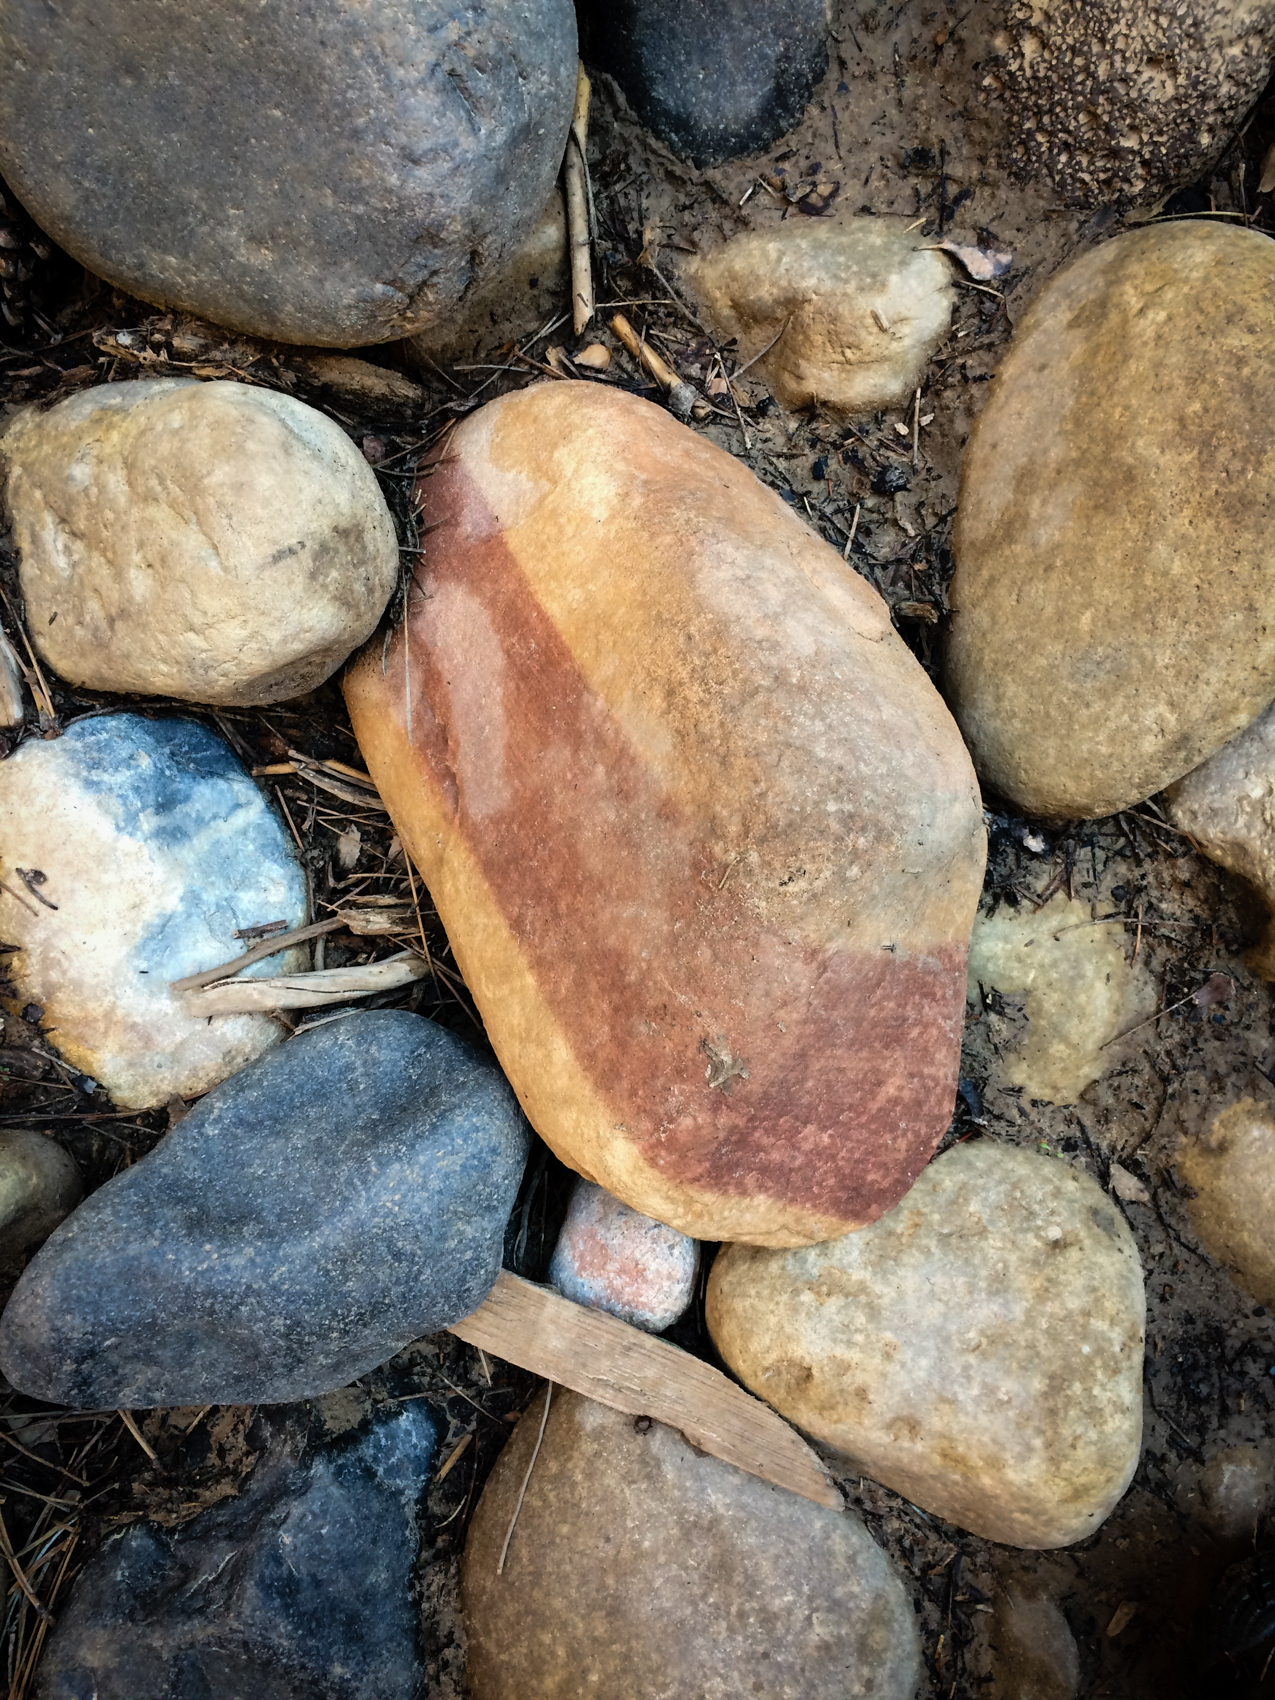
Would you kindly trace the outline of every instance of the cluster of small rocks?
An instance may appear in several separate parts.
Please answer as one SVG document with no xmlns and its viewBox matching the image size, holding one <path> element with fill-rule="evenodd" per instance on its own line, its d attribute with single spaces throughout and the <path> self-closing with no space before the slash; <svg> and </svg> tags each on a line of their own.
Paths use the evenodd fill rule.
<svg viewBox="0 0 1275 1700">
<path fill-rule="evenodd" d="M 950 1123 L 967 995 L 1020 995 L 1029 1029 L 1008 1073 L 1032 1098 L 1074 1103 L 1157 992 L 1085 906 L 1063 893 L 1034 914 L 977 915 L 987 852 L 980 788 L 1047 819 L 1106 815 L 1167 787 L 1173 820 L 1273 898 L 1275 648 L 1263 542 L 1275 472 L 1257 418 L 1275 272 L 1265 236 L 1208 223 L 1150 226 L 1086 253 L 1040 289 L 967 450 L 941 690 L 897 634 L 884 600 L 741 463 L 650 402 L 605 384 L 541 383 L 470 412 L 417 488 L 430 547 L 384 625 L 401 574 L 393 520 L 367 461 L 336 422 L 285 393 L 182 377 L 103 385 L 6 425 L 0 463 L 34 649 L 69 684 L 164 699 L 154 712 L 101 712 L 19 745 L 0 767 L 0 912 L 17 1002 L 38 1004 L 65 1062 L 131 1110 L 198 1098 L 152 1152 L 86 1198 L 73 1161 L 35 1126 L 0 1135 L 0 1254 L 21 1275 L 0 1321 L 0 1370 L 23 1394 L 84 1409 L 263 1404 L 262 1458 L 243 1497 L 176 1534 L 139 1524 L 111 1538 L 85 1570 L 48 1650 L 47 1695 L 412 1696 L 420 1686 L 409 1589 L 436 1426 L 420 1404 L 367 1423 L 343 1446 L 315 1444 L 304 1406 L 475 1311 L 493 1287 L 533 1128 L 579 1175 L 549 1272 L 560 1294 L 657 1334 L 691 1305 L 708 1241 L 707 1329 L 742 1384 L 852 1467 L 957 1527 L 1018 1548 L 1054 1549 L 1091 1535 L 1128 1489 L 1141 1448 L 1144 1284 L 1134 1239 L 1113 1200 L 1068 1162 L 983 1137 L 934 1155 Z M 576 89 L 576 22 L 565 0 L 457 12 L 441 4 L 318 5 L 301 20 L 240 5 L 181 20 L 167 6 L 63 7 L 56 45 L 34 2 L 0 17 L 0 166 L 42 225 L 101 277 L 248 334 L 337 348 L 407 337 L 420 361 L 460 347 L 507 288 L 560 290 L 564 212 L 552 192 Z M 523 1416 L 485 1487 L 465 1546 L 464 1595 L 473 1700 L 763 1695 L 911 1700 L 922 1673 L 914 1614 L 901 1579 L 856 1512 L 815 1505 L 697 1450 L 679 1432 L 550 1386 Z M 341 684 L 367 768 L 440 915 L 496 1060 L 406 1010 L 361 1011 L 286 1040 L 268 1015 L 196 1013 L 178 984 L 231 959 L 262 914 L 304 928 L 309 894 L 290 836 L 231 746 L 179 707 L 267 705 L 315 688 L 348 663 Z M 861 413 L 912 397 L 949 322 L 961 258 L 889 221 L 851 217 L 732 237 L 685 265 L 681 282 L 786 405 Z M 762 147 L 795 124 L 829 63 L 823 3 L 582 6 L 584 50 L 665 144 L 702 167 Z M 1220 1110 L 1181 1155 L 1199 1239 L 1256 1299 L 1272 1300 L 1270 1109 L 1247 1098 Z M 1275 21 L 1256 7 L 1237 48 L 1209 12 L 1209 63 L 1225 64 L 1189 110 L 1241 102 Z M 1015 8 L 996 94 L 1013 103 L 1039 54 Z M 1103 189 L 1111 164 L 1071 142 L 1051 155 L 1060 188 Z M 1166 129 L 1153 169 L 1170 176 L 1196 155 Z M 1077 77 L 1091 75 L 1062 7 L 1051 25 Z M 305 965 L 285 951 L 246 970 L 261 979 Z M 191 91 L 202 60 L 216 62 L 218 99 Z"/>
</svg>

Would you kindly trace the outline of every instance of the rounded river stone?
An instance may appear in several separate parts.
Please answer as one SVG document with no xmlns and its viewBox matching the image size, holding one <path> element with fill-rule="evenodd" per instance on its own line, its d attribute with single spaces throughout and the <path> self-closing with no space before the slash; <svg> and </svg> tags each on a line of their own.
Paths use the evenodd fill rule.
<svg viewBox="0 0 1275 1700">
<path fill-rule="evenodd" d="M 526 1157 L 526 1127 L 499 1070 L 446 1030 L 404 1011 L 360 1012 L 300 1035 L 207 1094 L 153 1151 L 93 1194 L 29 1263 L 0 1322 L 0 1367 L 18 1389 L 41 1399 L 84 1408 L 286 1402 L 339 1389 L 409 1343 L 459 1320 L 481 1304 L 498 1273 L 504 1230 Z"/>
<path fill-rule="evenodd" d="M 576 30 L 571 0 L 484 0 L 462 7 L 445 0 L 314 0 L 301 7 L 232 0 L 194 8 L 147 0 L 13 0 L 0 13 L 0 171 L 41 225 L 86 267 L 145 300 L 191 312 L 238 330 L 297 343 L 351 346 L 399 338 L 437 322 L 526 238 L 547 198 L 563 154 L 576 82 Z"/>
</svg>

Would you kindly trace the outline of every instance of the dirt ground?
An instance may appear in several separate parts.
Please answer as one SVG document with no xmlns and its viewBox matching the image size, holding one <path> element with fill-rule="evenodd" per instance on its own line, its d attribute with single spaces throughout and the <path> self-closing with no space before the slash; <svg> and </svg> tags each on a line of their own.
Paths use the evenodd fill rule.
<svg viewBox="0 0 1275 1700">
<path fill-rule="evenodd" d="M 1209 1095 L 1275 1096 L 1270 988 L 1243 967 L 1260 919 L 1250 896 L 1146 811 L 1066 830 L 1000 813 L 991 798 L 987 903 L 1036 904 L 1060 888 L 1126 919 L 1127 942 L 1158 979 L 1162 1014 L 1113 1059 L 1113 1070 L 1070 1109 L 1028 1101 L 1002 1075 L 1013 1016 L 989 1004 L 972 1016 L 951 1138 L 990 1137 L 1057 1152 L 1107 1185 L 1113 1159 L 1149 1185 L 1153 1203 L 1121 1205 L 1142 1253 L 1149 1295 L 1145 1443 L 1128 1495 L 1096 1536 L 1064 1552 L 1033 1555 L 995 1546 L 937 1522 L 875 1483 L 838 1473 L 915 1597 L 927 1656 L 926 1700 L 1058 1694 L 1070 1653 L 1042 1640 L 1043 1675 L 1011 1648 L 1009 1602 L 1052 1601 L 1074 1639 L 1078 1696 L 1130 1700 L 1191 1692 L 1186 1660 L 1192 1616 L 1223 1569 L 1265 1537 L 1228 1537 L 1208 1515 L 1201 1481 L 1209 1459 L 1240 1443 L 1275 1450 L 1273 1324 L 1194 1240 L 1172 1164 L 1177 1137 Z M 1014 269 L 993 287 L 963 284 L 951 332 L 926 373 L 919 471 L 890 414 L 857 418 L 785 413 L 750 372 L 739 418 L 716 412 L 695 425 L 754 469 L 839 550 L 883 593 L 921 661 L 937 674 L 962 447 L 1024 304 L 1062 262 L 1156 208 L 1066 208 L 1043 183 L 1012 181 L 999 162 L 1006 141 L 981 96 L 988 9 L 851 4 L 838 11 L 833 66 L 800 128 L 764 155 L 701 173 L 677 161 L 635 125 L 611 85 L 597 85 L 590 143 L 599 302 L 619 304 L 693 383 L 736 363 L 671 292 L 680 258 L 739 230 L 827 211 L 910 215 L 923 229 L 1013 252 Z M 0 410 L 56 400 L 88 384 L 173 372 L 284 386 L 324 407 L 365 447 L 409 549 L 419 547 L 412 504 L 413 466 L 453 421 L 492 396 L 541 378 L 548 345 L 572 346 L 565 330 L 511 318 L 485 337 L 491 376 L 456 370 L 424 373 L 425 398 L 404 415 L 378 416 L 354 395 L 312 389 L 294 352 L 185 323 L 112 291 L 38 239 L 22 251 L 21 322 L 0 328 Z M 141 1515 L 178 1522 L 237 1489 L 256 1457 L 251 1408 L 139 1412 L 134 1435 L 116 1413 L 65 1413 L 4 1389 L 0 1398 L 0 1552 L 14 1555 L 27 1585 L 8 1590 L 1 1656 L 11 1700 L 33 1691 L 40 1646 L 78 1567 L 107 1531 Z M 442 1421 L 439 1473 L 429 1496 L 420 1574 L 429 1696 L 464 1695 L 456 1568 L 470 1514 L 513 1418 L 535 1393 L 534 1380 L 443 1335 L 419 1343 L 352 1388 L 314 1403 L 313 1422 L 339 1429 L 384 1399 L 428 1397 Z M 261 777 L 284 810 L 312 877 L 316 915 L 379 898 L 408 904 L 402 934 L 376 939 L 339 931 L 325 940 L 328 967 L 391 951 L 423 934 L 436 976 L 377 1003 L 415 1008 L 484 1043 L 445 940 L 381 810 L 287 773 Z M 144 1154 L 182 1112 L 119 1114 L 99 1090 L 88 1097 L 41 1030 L 41 1010 L 7 997 L 0 1049 L 0 1124 L 51 1129 L 95 1186 Z M 218 727 L 252 768 L 283 765 L 289 752 L 359 762 L 338 690 L 331 684 L 297 702 L 257 712 L 177 707 Z M 1244 197 L 1275 131 L 1275 101 L 1268 94 L 1216 168 L 1160 209 L 1179 216 L 1240 215 L 1272 229 L 1271 199 Z M 559 1163 L 537 1146 L 507 1236 L 508 1266 L 543 1279 L 569 1181 Z M 166 705 L 68 688 L 45 672 L 49 699 L 20 736 L 41 736 L 83 715 Z M 0 533 L 0 619 L 25 659 L 16 573 Z M 1210 1011 L 1174 1006 L 1218 970 L 1234 977 L 1235 997 Z M 641 378 L 605 328 L 606 311 L 589 333 L 618 349 L 609 378 L 640 389 Z M 712 1357 L 699 1308 L 674 1331 L 679 1343 Z M 358 830 L 358 862 L 342 873 L 337 838 Z M 889 467 L 907 471 L 907 490 L 877 494 Z M 381 366 L 403 364 L 399 349 L 365 351 Z"/>
</svg>

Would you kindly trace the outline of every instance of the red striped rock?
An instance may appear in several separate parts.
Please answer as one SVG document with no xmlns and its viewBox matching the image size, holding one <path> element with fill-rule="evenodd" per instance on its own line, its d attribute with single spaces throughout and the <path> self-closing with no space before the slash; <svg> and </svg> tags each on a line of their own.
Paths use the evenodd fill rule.
<svg viewBox="0 0 1275 1700">
<path fill-rule="evenodd" d="M 943 702 L 892 627 L 883 601 L 741 464 L 650 404 L 603 386 L 561 381 L 501 399 L 465 420 L 420 486 L 429 541 L 405 629 L 370 644 L 344 683 L 353 723 L 373 778 L 426 881 L 501 1063 L 535 1128 L 565 1161 L 633 1207 L 696 1237 L 792 1246 L 835 1236 L 876 1218 L 908 1190 L 950 1118 L 962 1021 L 966 948 L 985 861 L 980 805 L 969 759 Z"/>
</svg>

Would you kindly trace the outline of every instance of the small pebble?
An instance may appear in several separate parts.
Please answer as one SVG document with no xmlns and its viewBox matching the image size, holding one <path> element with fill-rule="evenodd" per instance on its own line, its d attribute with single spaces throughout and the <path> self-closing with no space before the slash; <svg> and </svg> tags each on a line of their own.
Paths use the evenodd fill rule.
<svg viewBox="0 0 1275 1700">
<path fill-rule="evenodd" d="M 678 1320 L 690 1304 L 698 1265 L 698 1245 L 693 1239 L 625 1205 L 595 1183 L 577 1181 L 551 1261 L 550 1281 L 564 1296 L 582 1305 L 603 1310 L 647 1331 L 658 1334 Z"/>
<path fill-rule="evenodd" d="M 81 1200 L 84 1187 L 76 1163 L 58 1143 L 33 1129 L 0 1130 L 0 1266 L 8 1265 L 44 1241 Z"/>
<path fill-rule="evenodd" d="M 588 369 L 601 371 L 607 369 L 611 361 L 611 353 L 607 347 L 599 343 L 592 343 L 572 357 L 576 365 Z"/>
</svg>

